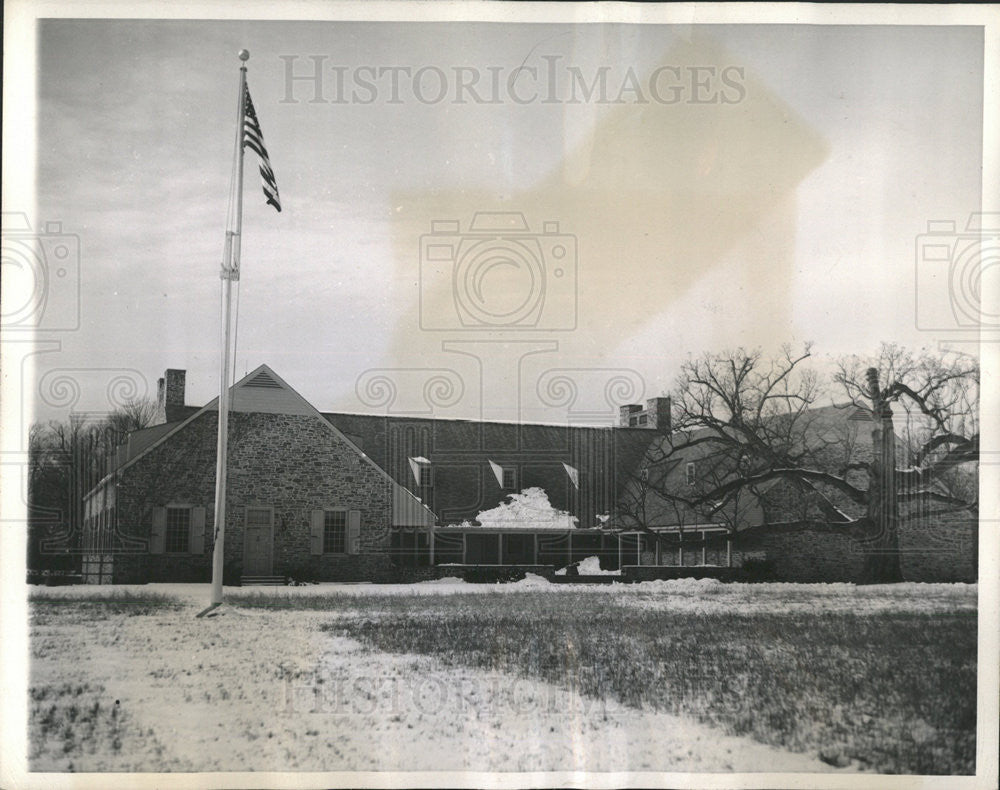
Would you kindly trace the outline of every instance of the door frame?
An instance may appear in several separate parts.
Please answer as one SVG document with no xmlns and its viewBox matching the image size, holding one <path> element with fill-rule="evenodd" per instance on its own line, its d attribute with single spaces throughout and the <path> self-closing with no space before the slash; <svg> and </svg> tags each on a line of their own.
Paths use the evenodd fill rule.
<svg viewBox="0 0 1000 790">
<path fill-rule="evenodd" d="M 267 576 L 273 574 L 274 564 L 274 527 L 275 515 L 273 506 L 265 505 L 246 505 L 244 509 L 243 554 L 243 575 L 252 575 Z M 249 574 L 246 572 L 248 555 L 248 536 L 250 527 L 248 516 L 248 511 L 252 509 L 255 510 L 265 510 L 269 511 L 270 517 L 270 521 L 268 533 L 268 542 L 270 548 L 268 554 L 268 567 L 266 572 L 261 573 Z M 259 526 L 255 526 L 254 529 L 259 529 Z"/>
</svg>

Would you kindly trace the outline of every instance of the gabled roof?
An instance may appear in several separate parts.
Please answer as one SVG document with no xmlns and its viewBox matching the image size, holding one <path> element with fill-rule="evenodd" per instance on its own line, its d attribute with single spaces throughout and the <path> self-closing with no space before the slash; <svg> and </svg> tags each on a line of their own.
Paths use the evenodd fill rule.
<svg viewBox="0 0 1000 790">
<path fill-rule="evenodd" d="M 597 516 L 611 512 L 629 475 L 637 468 L 649 445 L 658 434 L 652 429 L 506 422 L 406 416 L 324 413 L 324 417 L 347 434 L 357 436 L 362 449 L 398 481 L 426 499 L 445 524 L 475 519 L 478 513 L 495 507 L 514 491 L 504 488 L 502 476 L 496 474 L 496 466 L 515 470 L 515 487 L 518 491 L 535 486 L 545 490 L 553 506 L 579 517 L 581 528 L 594 524 Z M 433 471 L 433 490 L 422 488 L 414 467 L 419 465 L 424 458 Z"/>
<path fill-rule="evenodd" d="M 130 460 L 178 426 L 182 421 L 168 422 L 133 431 L 128 434 L 126 446 L 126 456 L 122 463 Z"/>
<path fill-rule="evenodd" d="M 395 480 L 288 384 L 266 365 L 261 365 L 230 388 L 230 411 L 234 413 L 265 413 L 310 416 L 319 421 L 336 439 L 348 445 L 389 483 L 392 491 L 394 519 L 421 525 L 434 524 L 434 514 L 409 491 Z M 115 470 L 112 475 L 128 468 L 204 414 L 218 410 L 219 397 L 215 398 L 184 420 L 144 429 L 139 440 L 140 448 Z"/>
<path fill-rule="evenodd" d="M 475 518 L 479 511 L 494 507 L 510 493 L 494 475 L 480 477 L 476 469 L 495 463 L 517 467 L 516 488 L 539 486 L 545 489 L 559 508 L 584 516 L 586 524 L 611 511 L 628 472 L 637 466 L 656 433 L 646 428 L 597 427 L 334 413 L 321 414 L 269 367 L 263 364 L 235 383 L 230 392 L 231 412 L 308 415 L 320 420 L 338 439 L 347 443 L 392 484 L 395 526 L 424 526 L 438 518 L 446 522 Z M 118 471 L 130 467 L 202 415 L 218 409 L 218 397 L 199 408 L 192 408 L 188 418 L 133 432 L 119 456 Z M 434 491 L 423 488 L 411 468 L 410 458 L 426 458 L 433 468 Z"/>
</svg>

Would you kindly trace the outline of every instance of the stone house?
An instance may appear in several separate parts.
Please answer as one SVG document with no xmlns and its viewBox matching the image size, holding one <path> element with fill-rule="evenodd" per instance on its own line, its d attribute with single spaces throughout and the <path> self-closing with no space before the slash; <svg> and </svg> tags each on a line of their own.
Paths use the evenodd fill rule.
<svg viewBox="0 0 1000 790">
<path fill-rule="evenodd" d="M 817 487 L 806 490 L 778 481 L 708 520 L 643 496 L 642 525 L 636 517 L 637 494 L 651 481 L 683 489 L 709 470 L 703 457 L 657 462 L 657 452 L 671 436 L 669 397 L 653 398 L 644 404 L 623 406 L 617 426 L 597 427 L 543 425 L 319 412 L 265 364 L 234 384 L 231 395 L 225 562 L 227 584 L 262 577 L 357 581 L 402 580 L 455 572 L 455 566 L 518 566 L 544 572 L 597 555 L 603 566 L 639 577 L 692 566 L 724 568 L 748 559 L 769 559 L 783 579 L 799 581 L 850 581 L 858 579 L 864 556 L 863 543 L 832 528 L 784 526 L 791 520 L 845 506 Z M 185 403 L 185 371 L 168 369 L 158 385 L 158 424 L 132 433 L 118 451 L 111 472 L 85 497 L 83 574 L 91 582 L 209 581 L 213 554 L 217 399 L 200 408 Z M 923 581 L 975 580 L 975 517 L 958 515 L 947 519 L 907 518 L 900 523 L 905 578 Z M 554 530 L 541 512 L 536 523 L 479 524 L 476 516 L 504 504 L 521 491 L 543 489 L 552 513 L 563 514 L 572 525 Z M 842 436 L 855 447 L 866 435 L 840 411 L 817 410 L 813 433 Z M 656 541 L 641 526 L 661 533 Z"/>
<path fill-rule="evenodd" d="M 387 551 L 391 526 L 432 526 L 434 515 L 265 365 L 234 384 L 231 401 L 225 563 L 229 582 L 244 576 L 270 576 L 277 573 L 311 577 L 361 580 L 384 576 L 392 567 Z M 85 498 L 85 577 L 116 582 L 168 581 L 205 581 L 210 578 L 215 524 L 213 515 L 218 415 L 217 399 L 197 410 L 184 405 L 184 371 L 168 370 L 160 387 L 159 413 L 169 421 L 131 434 L 119 453 L 116 468 Z"/>
</svg>

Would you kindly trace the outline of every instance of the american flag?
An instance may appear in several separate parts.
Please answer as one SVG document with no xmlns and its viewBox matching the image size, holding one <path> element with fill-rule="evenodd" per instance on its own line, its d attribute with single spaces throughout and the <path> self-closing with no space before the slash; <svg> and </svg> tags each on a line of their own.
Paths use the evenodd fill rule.
<svg viewBox="0 0 1000 790">
<path fill-rule="evenodd" d="M 281 208 L 278 190 L 274 173 L 271 167 L 267 151 L 263 140 L 263 136 L 248 87 L 246 87 L 244 97 L 244 113 L 243 126 L 244 148 L 249 148 L 257 153 L 260 160 L 259 171 L 261 176 L 263 190 L 267 203 L 274 206 L 279 213 Z"/>
</svg>

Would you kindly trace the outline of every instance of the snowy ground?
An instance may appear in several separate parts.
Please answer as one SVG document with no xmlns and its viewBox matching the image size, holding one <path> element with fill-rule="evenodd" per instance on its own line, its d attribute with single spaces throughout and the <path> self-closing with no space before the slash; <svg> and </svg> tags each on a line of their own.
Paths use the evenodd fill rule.
<svg viewBox="0 0 1000 790">
<path fill-rule="evenodd" d="M 119 614 L 82 621 L 54 616 L 32 629 L 31 687 L 50 688 L 86 683 L 80 702 L 97 701 L 125 722 L 114 738 L 67 749 L 64 736 L 40 738 L 33 725 L 33 771 L 477 770 L 482 771 L 836 771 L 815 756 L 785 752 L 750 739 L 725 735 L 693 720 L 581 698 L 574 690 L 535 680 L 443 664 L 433 657 L 377 653 L 353 640 L 319 630 L 332 613 L 240 608 L 239 599 L 262 589 L 227 589 L 227 603 L 214 618 L 194 619 L 209 597 L 208 585 L 153 585 L 129 588 L 92 587 L 32 588 L 51 598 L 74 599 L 109 591 L 162 592 L 182 600 L 183 608 L 133 616 Z M 531 577 L 512 585 L 476 585 L 448 579 L 414 585 L 333 584 L 267 590 L 281 596 L 402 594 L 439 595 L 466 593 L 493 595 L 540 589 L 611 596 L 633 607 L 717 610 L 774 606 L 815 610 L 930 611 L 975 608 L 974 585 L 901 585 L 883 588 L 856 588 L 852 585 L 725 585 L 712 581 L 680 581 L 566 588 Z"/>
<path fill-rule="evenodd" d="M 606 585 L 556 585 L 530 572 L 523 581 L 506 584 L 470 584 L 455 576 L 412 584 L 326 583 L 291 587 L 263 588 L 225 588 L 226 600 L 237 603 L 241 597 L 266 591 L 278 597 L 404 595 L 509 594 L 532 590 L 544 590 L 554 595 L 567 594 L 614 595 L 617 603 L 652 609 L 708 612 L 720 609 L 746 611 L 804 611 L 901 612 L 974 611 L 976 607 L 976 585 L 911 583 L 860 586 L 848 583 L 812 584 L 775 583 L 767 584 L 724 583 L 714 579 L 657 580 L 633 584 L 617 583 Z M 145 591 L 166 594 L 203 607 L 210 599 L 209 586 L 202 584 L 150 584 L 112 586 L 84 585 L 44 588 L 46 597 L 87 597 L 101 592 L 126 591 L 140 595 Z"/>
</svg>

